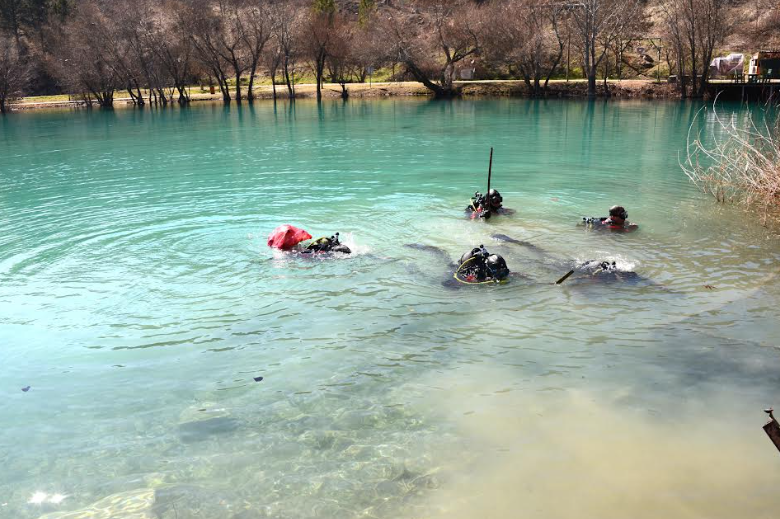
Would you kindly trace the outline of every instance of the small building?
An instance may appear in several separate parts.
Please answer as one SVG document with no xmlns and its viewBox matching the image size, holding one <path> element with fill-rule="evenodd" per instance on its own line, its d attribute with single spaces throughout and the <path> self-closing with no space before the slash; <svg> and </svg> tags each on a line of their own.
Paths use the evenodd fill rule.
<svg viewBox="0 0 780 519">
<path fill-rule="evenodd" d="M 749 64 L 748 77 L 748 81 L 761 80 L 765 80 L 780 79 L 780 50 L 762 50 L 752 57 Z"/>
</svg>

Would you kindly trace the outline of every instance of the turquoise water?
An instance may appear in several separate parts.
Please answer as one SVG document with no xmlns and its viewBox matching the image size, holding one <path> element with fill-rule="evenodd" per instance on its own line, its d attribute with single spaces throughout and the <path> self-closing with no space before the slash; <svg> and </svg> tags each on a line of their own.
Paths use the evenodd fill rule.
<svg viewBox="0 0 780 519">
<path fill-rule="evenodd" d="M 708 139 L 719 131 L 711 115 L 688 103 L 529 101 L 508 99 L 447 102 L 392 100 L 237 106 L 205 105 L 183 110 L 13 114 L 0 123 L 0 517 L 298 518 L 527 517 L 767 517 L 780 503 L 778 454 L 761 429 L 764 407 L 780 403 L 778 240 L 736 208 L 718 206 L 691 186 L 677 164 L 691 123 Z M 441 284 L 451 273 L 444 257 L 403 246 L 412 243 L 438 246 L 453 259 L 479 243 L 503 255 L 517 276 L 507 285 L 453 290 Z M 269 231 L 287 222 L 320 236 L 340 232 L 355 252 L 351 257 L 307 260 L 274 253 L 264 245 Z M 489 147 L 495 147 L 493 184 L 517 214 L 476 222 L 463 218 L 469 194 L 484 188 Z M 559 287 L 551 284 L 580 260 L 607 259 L 642 276 L 638 282 L 594 283 L 578 274 Z M 615 203 L 624 205 L 641 230 L 623 235 L 589 232 L 576 225 L 582 216 L 603 215 Z M 530 242 L 540 250 L 495 241 L 495 232 Z"/>
</svg>

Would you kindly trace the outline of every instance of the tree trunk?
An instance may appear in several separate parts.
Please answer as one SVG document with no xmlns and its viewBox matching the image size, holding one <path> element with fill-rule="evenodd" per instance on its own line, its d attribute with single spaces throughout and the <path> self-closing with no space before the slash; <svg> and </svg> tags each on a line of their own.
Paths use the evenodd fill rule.
<svg viewBox="0 0 780 519">
<path fill-rule="evenodd" d="M 285 58 L 284 65 L 284 71 L 285 79 L 288 91 L 288 95 L 290 100 L 294 100 L 295 96 L 294 89 L 292 83 L 292 75 L 290 74 L 288 58 Z"/>
<path fill-rule="evenodd" d="M 145 101 L 139 85 L 137 81 L 133 79 L 130 84 L 128 84 L 127 90 L 133 102 L 137 106 L 142 107 L 145 105 Z M 135 89 L 135 92 L 132 90 Z"/>
<path fill-rule="evenodd" d="M 318 103 L 321 102 L 322 98 L 321 83 L 322 85 L 322 71 L 318 63 L 316 67 L 316 99 Z"/>
<path fill-rule="evenodd" d="M 98 105 L 103 109 L 113 109 L 113 99 L 114 91 L 94 91 L 93 93 L 98 101 Z"/>
<path fill-rule="evenodd" d="M 562 60 L 564 47 L 561 41 L 559 45 L 559 52 L 556 58 L 545 79 L 543 87 L 544 92 L 546 93 L 548 88 L 548 84 L 553 74 Z"/>
<path fill-rule="evenodd" d="M 242 71 L 238 62 L 235 58 L 232 63 L 234 70 L 236 83 L 235 88 L 236 95 L 235 99 L 239 104 L 242 100 L 241 83 L 241 73 Z"/>
<path fill-rule="evenodd" d="M 591 49 L 592 43 L 586 42 L 590 44 L 584 51 L 584 73 L 586 74 L 588 82 L 588 97 L 595 97 L 596 93 L 596 75 L 595 64 L 591 61 L 595 61 L 595 56 L 592 56 Z"/>
<path fill-rule="evenodd" d="M 186 91 L 186 87 L 182 85 L 176 85 L 176 87 L 179 93 L 178 102 L 179 105 L 182 106 L 189 104 L 189 98 Z"/>
<path fill-rule="evenodd" d="M 595 97 L 596 93 L 596 73 L 595 69 L 588 72 L 588 97 Z"/>
<path fill-rule="evenodd" d="M 685 99 L 687 96 L 686 82 L 685 75 L 684 60 L 682 50 L 678 54 L 678 85 L 681 97 L 681 98 Z"/>
<path fill-rule="evenodd" d="M 227 82 L 227 80 L 220 70 L 214 68 L 212 71 L 216 80 L 219 85 L 223 98 L 223 103 L 230 103 L 231 99 L 229 88 Z"/>
<path fill-rule="evenodd" d="M 414 62 L 410 60 L 406 60 L 404 63 L 408 72 L 418 81 L 422 83 L 427 88 L 433 92 L 436 98 L 446 98 L 455 96 L 458 92 L 453 88 L 448 89 L 433 82 L 428 78 L 426 74 L 419 69 Z"/>
<path fill-rule="evenodd" d="M 254 79 L 256 74 L 257 62 L 252 65 L 250 72 L 248 87 L 247 96 L 247 101 L 251 103 L 254 101 L 255 97 L 253 90 Z"/>
<path fill-rule="evenodd" d="M 322 98 L 322 88 L 325 65 L 328 55 L 326 51 L 323 47 L 319 47 L 315 57 L 314 66 L 315 64 L 316 86 L 316 96 L 317 102 L 321 102 Z"/>
</svg>

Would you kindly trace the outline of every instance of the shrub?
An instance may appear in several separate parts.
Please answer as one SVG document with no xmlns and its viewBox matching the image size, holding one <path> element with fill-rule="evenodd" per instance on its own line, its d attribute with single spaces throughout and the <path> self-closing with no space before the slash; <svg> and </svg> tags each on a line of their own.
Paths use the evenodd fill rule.
<svg viewBox="0 0 780 519">
<path fill-rule="evenodd" d="M 757 123 L 750 112 L 742 124 L 735 119 L 725 120 L 713 109 L 713 118 L 723 135 L 713 137 L 713 144 L 704 144 L 697 133 L 694 139 L 692 125 L 688 135 L 685 162 L 680 165 L 691 181 L 705 192 L 714 196 L 719 203 L 729 202 L 739 204 L 749 209 L 761 212 L 764 224 L 770 219 L 780 220 L 780 116 L 776 111 L 767 113 L 762 123 Z"/>
</svg>

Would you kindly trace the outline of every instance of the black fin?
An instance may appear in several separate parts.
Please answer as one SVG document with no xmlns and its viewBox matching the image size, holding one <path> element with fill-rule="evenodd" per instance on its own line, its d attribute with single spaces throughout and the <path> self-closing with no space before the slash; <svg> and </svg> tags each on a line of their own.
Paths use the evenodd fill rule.
<svg viewBox="0 0 780 519">
<path fill-rule="evenodd" d="M 411 244 L 405 244 L 404 247 L 417 250 L 428 252 L 436 256 L 443 258 L 446 263 L 451 263 L 452 261 L 448 253 L 442 249 L 436 246 L 413 243 Z"/>
</svg>

